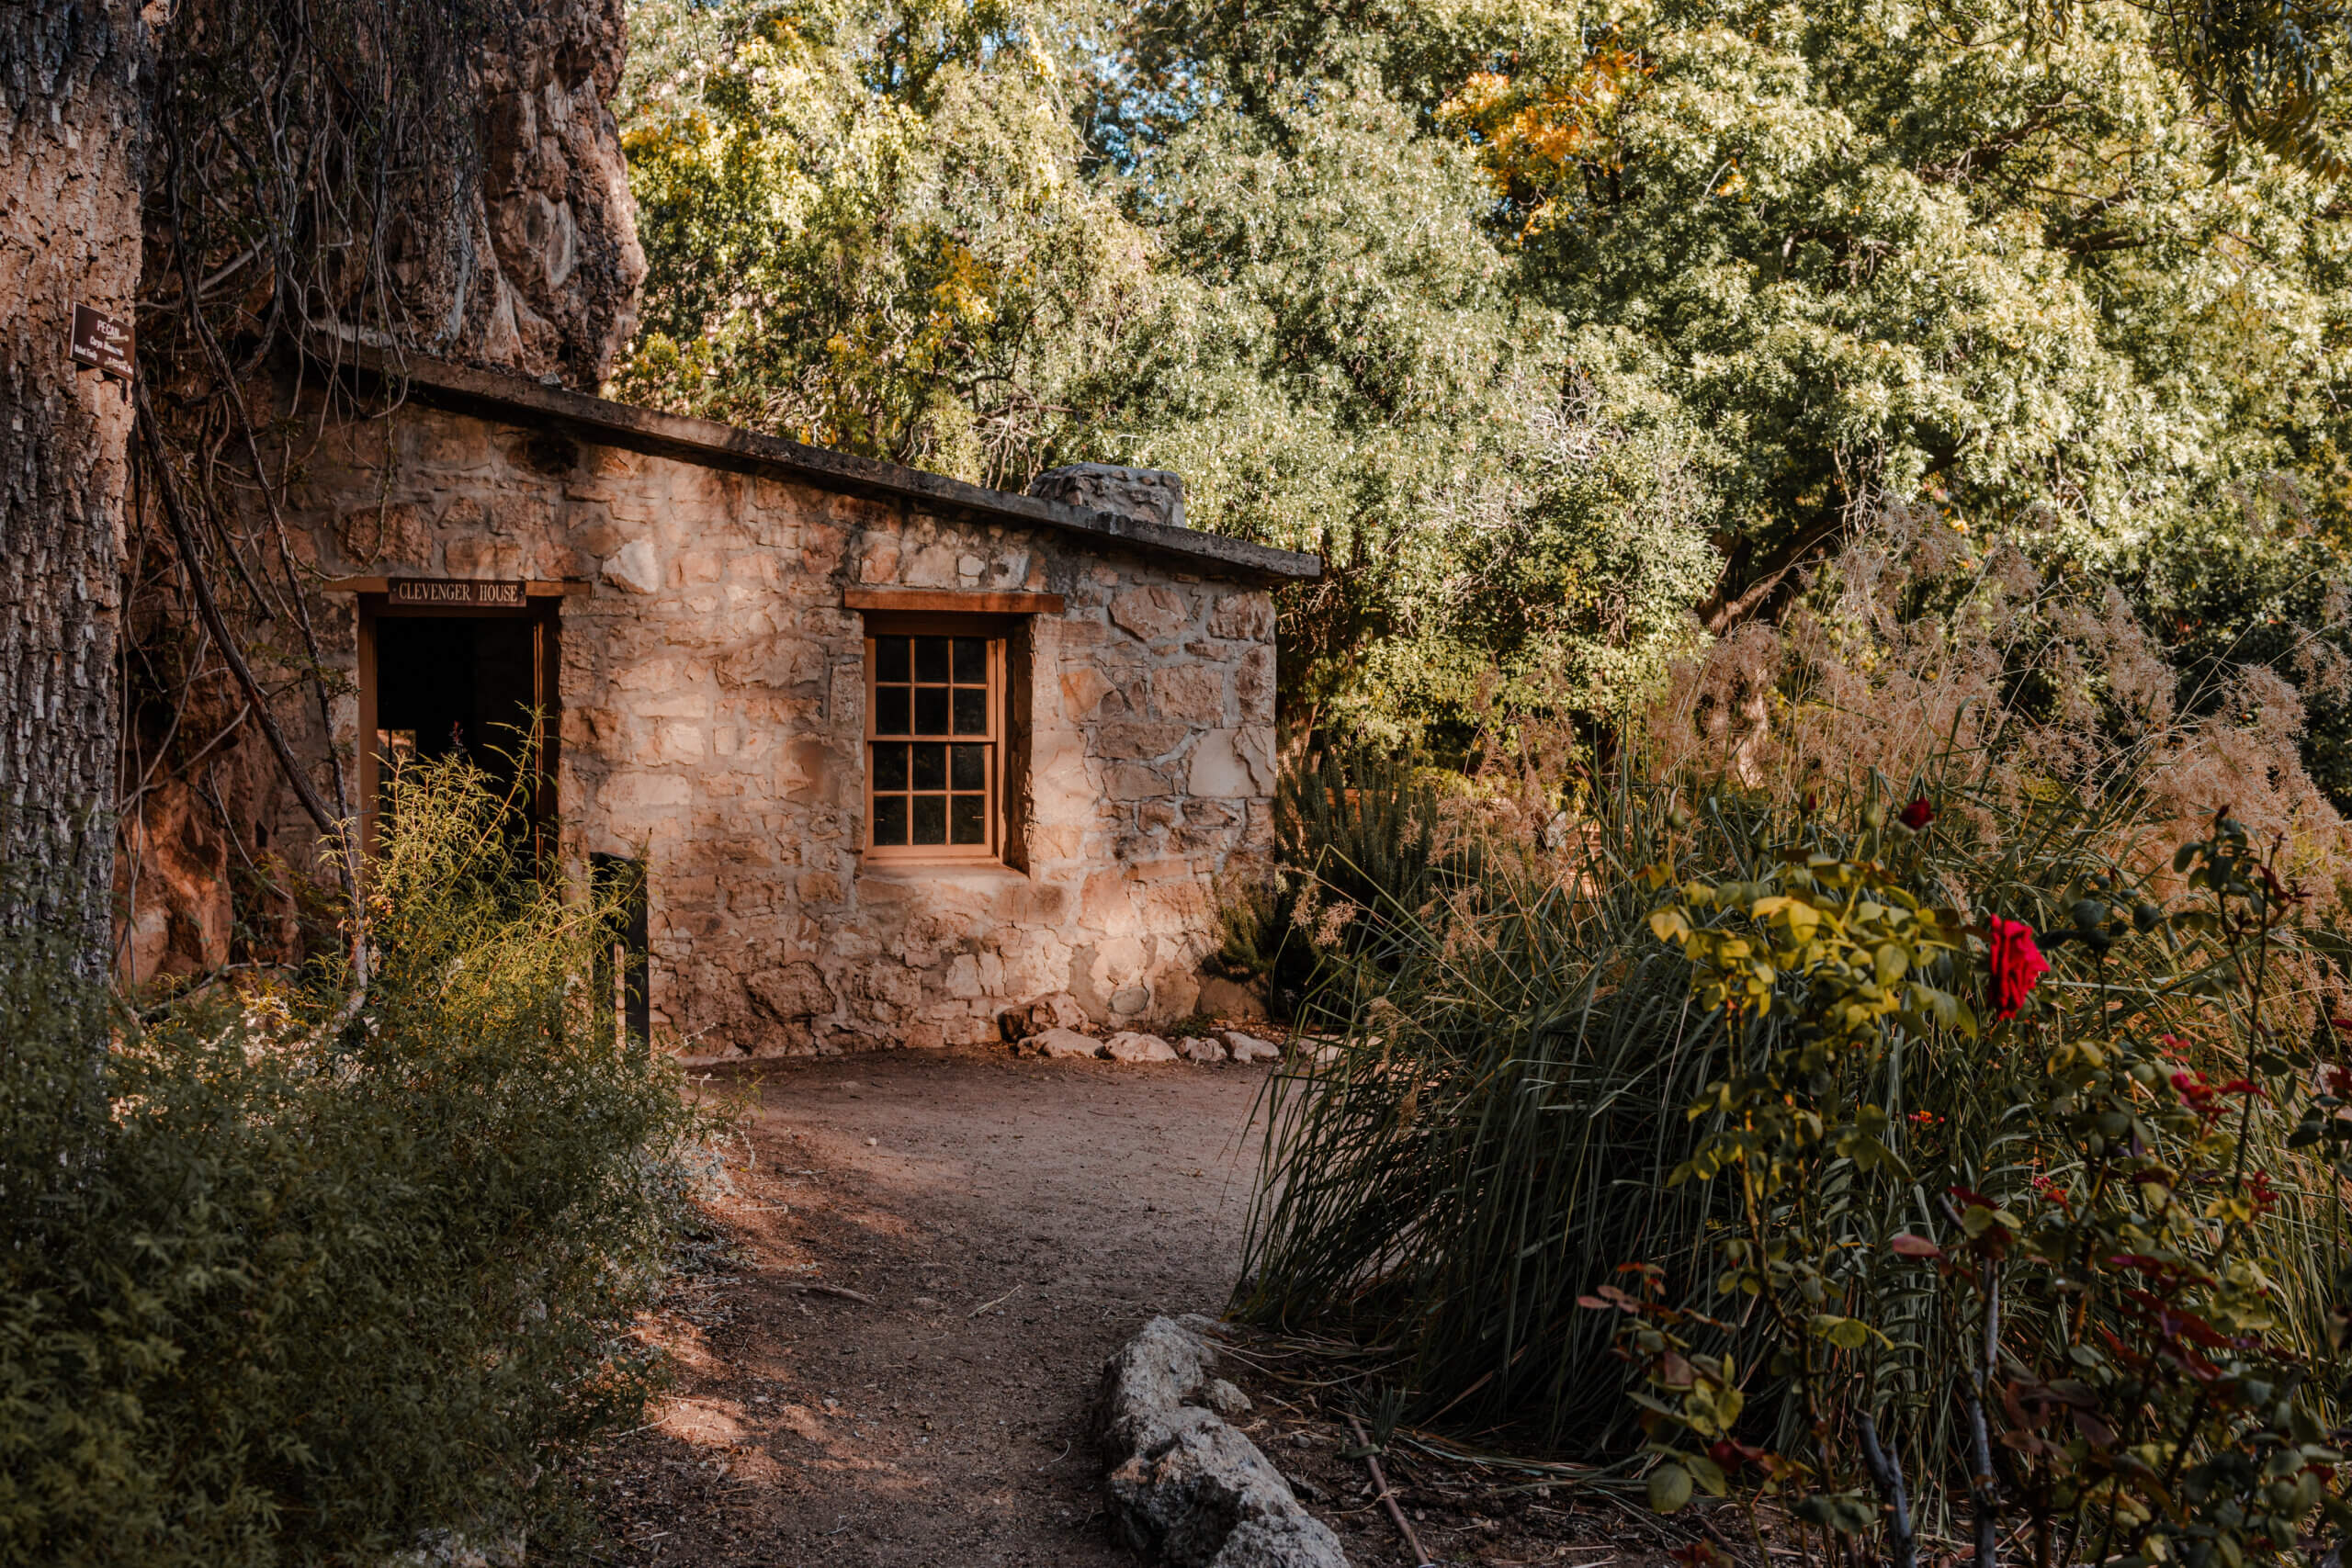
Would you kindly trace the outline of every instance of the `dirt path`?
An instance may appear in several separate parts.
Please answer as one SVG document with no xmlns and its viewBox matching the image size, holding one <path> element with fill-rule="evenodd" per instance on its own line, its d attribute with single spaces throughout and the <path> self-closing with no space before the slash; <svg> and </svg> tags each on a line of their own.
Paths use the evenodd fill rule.
<svg viewBox="0 0 2352 1568">
<path fill-rule="evenodd" d="M 596 1498 L 622 1562 L 977 1568 L 998 1564 L 1134 1567 L 1136 1558 L 1109 1539 L 1086 1416 L 1101 1359 L 1154 1312 L 1219 1311 L 1232 1286 L 1257 1140 L 1250 1122 L 1263 1069 L 1036 1062 L 961 1052 L 864 1055 L 734 1070 L 759 1096 L 751 1134 L 757 1167 L 715 1211 L 743 1241 L 743 1263 L 680 1292 L 659 1331 L 684 1365 L 652 1428 L 623 1440 L 596 1465 Z M 872 1303 L 792 1289 L 809 1282 L 855 1291 Z"/>
</svg>

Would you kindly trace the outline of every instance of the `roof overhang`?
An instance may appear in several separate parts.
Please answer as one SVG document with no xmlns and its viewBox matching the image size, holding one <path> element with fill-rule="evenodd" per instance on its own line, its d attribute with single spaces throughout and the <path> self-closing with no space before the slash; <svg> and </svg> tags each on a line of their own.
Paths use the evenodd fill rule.
<svg viewBox="0 0 2352 1568">
<path fill-rule="evenodd" d="M 505 374 L 344 342 L 327 351 L 352 378 L 422 405 L 533 428 L 558 430 L 587 442 L 719 469 L 795 480 L 833 491 L 906 502 L 933 513 L 1055 530 L 1098 547 L 1121 547 L 1186 559 L 1204 572 L 1272 581 L 1310 581 L 1321 576 L 1320 558 L 1223 536 L 982 487 L 933 473 L 801 444 L 696 418 L 656 412 Z"/>
</svg>

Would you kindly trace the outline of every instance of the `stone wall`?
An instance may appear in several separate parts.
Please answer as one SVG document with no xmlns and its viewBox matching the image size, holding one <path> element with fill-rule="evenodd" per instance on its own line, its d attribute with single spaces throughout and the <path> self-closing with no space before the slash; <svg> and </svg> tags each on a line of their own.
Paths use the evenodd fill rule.
<svg viewBox="0 0 2352 1568">
<path fill-rule="evenodd" d="M 992 1039 L 999 1010 L 1067 990 L 1102 1024 L 1166 1022 L 1196 1008 L 1201 958 L 1214 942 L 1213 880 L 1271 846 L 1274 610 L 1262 584 L 1204 577 L 1182 559 L 1041 527 L 966 522 L 789 480 L 731 473 L 411 405 L 391 424 L 332 434 L 306 465 L 303 521 L 322 574 L 591 579 L 593 592 L 563 601 L 560 799 L 566 856 L 643 852 L 650 867 L 655 1020 L 694 1054 L 772 1053 Z M 842 596 L 859 585 L 1057 592 L 1066 611 L 1033 619 L 1028 688 L 1025 870 L 864 863 L 864 625 Z M 356 601 L 330 593 L 319 603 L 342 660 L 356 647 Z M 343 704 L 337 744 L 356 743 L 356 701 Z"/>
</svg>

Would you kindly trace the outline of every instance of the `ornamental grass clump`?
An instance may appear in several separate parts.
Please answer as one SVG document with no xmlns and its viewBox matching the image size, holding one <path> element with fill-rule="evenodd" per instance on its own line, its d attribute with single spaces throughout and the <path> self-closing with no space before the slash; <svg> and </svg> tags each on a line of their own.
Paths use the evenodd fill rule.
<svg viewBox="0 0 2352 1568">
<path fill-rule="evenodd" d="M 1724 1216 L 1721 1193 L 1668 1178 L 1695 1156 L 1705 1131 L 1687 1111 L 1725 1071 L 1731 1047 L 1723 1011 L 1693 990 L 1690 960 L 1655 932 L 1659 846 L 1669 840 L 1731 885 L 1761 885 L 1774 876 L 1792 821 L 1772 802 L 1728 787 L 1691 802 L 1625 777 L 1556 852 L 1527 840 L 1490 845 L 1479 880 L 1416 920 L 1396 919 L 1389 950 L 1326 983 L 1324 1008 L 1352 1007 L 1345 1047 L 1273 1081 L 1266 1170 L 1249 1239 L 1247 1310 L 1265 1320 L 1389 1347 L 1414 1417 L 1544 1451 L 1606 1456 L 1634 1440 L 1622 1370 L 1608 1358 L 1611 1328 L 1574 1305 L 1624 1259 L 1651 1259 L 1685 1280 L 1705 1274 L 1708 1240 Z M 1998 839 L 1976 832 L 1965 809 L 1936 829 L 1939 865 L 1967 863 L 1972 881 L 2004 894 L 2103 873 L 2118 812 L 2052 798 Z M 2006 1064 L 1960 1065 L 1912 1057 L 1901 1108 L 1993 1137 L 2011 1098 Z M 1795 821 L 1820 832 L 1819 814 Z"/>
<path fill-rule="evenodd" d="M 684 1158 L 699 1132 L 671 1067 L 622 1039 L 589 984 L 608 914 L 582 891 L 536 875 L 512 852 L 514 808 L 461 763 L 403 773 L 370 887 L 368 976 L 332 964 L 278 987 L 199 994 L 143 1022 L 73 977 L 38 931 L 0 933 L 0 998 L 10 1037 L 0 1061 L 9 1108 L 0 1138 L 0 1563 L 209 1564 L 377 1561 L 435 1530 L 496 1545 L 550 1517 L 558 1457 L 598 1432 L 634 1423 L 656 1370 L 627 1334 L 688 1192 Z"/>
</svg>

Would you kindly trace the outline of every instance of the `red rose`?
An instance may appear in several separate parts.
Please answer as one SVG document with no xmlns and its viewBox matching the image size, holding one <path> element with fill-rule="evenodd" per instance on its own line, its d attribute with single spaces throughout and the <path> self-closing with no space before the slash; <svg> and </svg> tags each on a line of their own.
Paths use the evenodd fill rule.
<svg viewBox="0 0 2352 1568">
<path fill-rule="evenodd" d="M 1996 1021 L 2012 1019 L 2051 965 L 2038 947 L 2031 926 L 1994 916 L 1988 919 L 1989 944 L 1988 962 L 1993 986 L 1992 998 Z"/>
<path fill-rule="evenodd" d="M 1904 827 L 1915 832 L 1924 829 L 1935 818 L 1937 813 L 1926 797 L 1917 797 L 1905 806 L 1899 814 L 1898 820 Z"/>
</svg>

